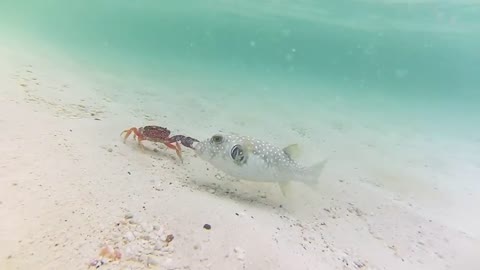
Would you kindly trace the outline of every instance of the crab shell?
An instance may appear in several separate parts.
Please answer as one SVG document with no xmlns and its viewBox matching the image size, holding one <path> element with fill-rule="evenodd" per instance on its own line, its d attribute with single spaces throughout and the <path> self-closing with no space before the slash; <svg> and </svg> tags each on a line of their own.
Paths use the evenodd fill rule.
<svg viewBox="0 0 480 270">
<path fill-rule="evenodd" d="M 171 133 L 171 131 L 166 128 L 157 126 L 144 126 L 146 127 L 141 127 L 139 130 L 142 135 L 147 138 L 152 139 L 161 139 L 163 140 L 168 139 Z"/>
</svg>

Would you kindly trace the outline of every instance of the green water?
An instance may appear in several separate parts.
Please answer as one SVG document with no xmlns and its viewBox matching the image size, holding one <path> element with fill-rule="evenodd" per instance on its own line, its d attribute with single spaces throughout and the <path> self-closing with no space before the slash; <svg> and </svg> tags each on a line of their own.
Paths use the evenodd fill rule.
<svg viewBox="0 0 480 270">
<path fill-rule="evenodd" d="M 480 110 L 480 52 L 480 4 L 470 1 L 327 1 L 142 1 L 107 0 L 63 1 L 56 0 L 33 1 L 13 1 L 3 0 L 0 4 L 0 30 L 26 36 L 56 46 L 87 67 L 114 73 L 155 79 L 180 91 L 188 86 L 197 85 L 197 90 L 206 92 L 237 91 L 240 97 L 253 97 L 260 89 L 279 102 L 287 102 L 294 106 L 305 103 L 320 106 L 325 99 L 339 97 L 374 115 L 406 115 L 424 120 L 426 124 L 441 121 L 444 126 L 452 125 L 461 126 L 462 133 L 473 133 Z"/>
</svg>

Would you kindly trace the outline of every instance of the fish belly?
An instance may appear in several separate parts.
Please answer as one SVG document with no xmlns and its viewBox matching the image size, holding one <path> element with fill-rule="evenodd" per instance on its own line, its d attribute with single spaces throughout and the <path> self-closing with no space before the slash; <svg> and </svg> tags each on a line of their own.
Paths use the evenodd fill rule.
<svg viewBox="0 0 480 270">
<path fill-rule="evenodd" d="M 237 177 L 246 180 L 260 182 L 278 182 L 285 181 L 282 176 L 286 176 L 276 167 L 265 166 L 265 164 L 261 162 L 256 163 L 250 163 L 249 165 L 242 167 L 236 167 L 236 173 Z"/>
</svg>

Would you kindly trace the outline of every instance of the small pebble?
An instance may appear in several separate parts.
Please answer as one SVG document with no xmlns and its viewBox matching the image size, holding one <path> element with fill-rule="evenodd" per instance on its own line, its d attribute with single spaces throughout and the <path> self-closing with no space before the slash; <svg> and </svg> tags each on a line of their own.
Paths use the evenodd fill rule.
<svg viewBox="0 0 480 270">
<path fill-rule="evenodd" d="M 156 234 L 161 237 L 163 237 L 164 233 L 164 228 L 162 227 L 158 227 L 160 228 L 156 229 Z"/>
<path fill-rule="evenodd" d="M 167 236 L 166 234 L 161 234 L 163 235 L 160 235 L 159 239 L 162 241 L 166 242 Z"/>
<path fill-rule="evenodd" d="M 125 219 L 132 219 L 133 218 L 133 214 L 129 213 L 128 212 L 125 216 Z"/>
<path fill-rule="evenodd" d="M 129 231 L 124 235 L 124 238 L 128 240 L 130 242 L 134 241 L 135 239 L 135 234 L 134 236 L 133 232 Z"/>
<path fill-rule="evenodd" d="M 159 264 L 157 260 L 157 259 L 152 256 L 149 256 L 147 259 L 147 266 L 157 266 Z"/>
<path fill-rule="evenodd" d="M 114 150 L 112 148 L 108 148 L 108 152 L 112 152 Z"/>
<path fill-rule="evenodd" d="M 143 233 L 144 231 L 143 232 L 143 227 L 141 226 L 136 226 L 135 231 L 139 234 Z"/>
<path fill-rule="evenodd" d="M 93 267 L 98 268 L 102 265 L 104 264 L 102 260 L 94 259 L 90 261 L 89 266 Z"/>
<path fill-rule="evenodd" d="M 167 246 L 163 248 L 163 251 L 166 253 L 171 253 L 175 250 L 170 246 Z"/>
<path fill-rule="evenodd" d="M 151 232 L 148 234 L 149 238 L 150 239 L 155 240 L 159 237 L 158 236 L 155 232 Z"/>
<path fill-rule="evenodd" d="M 171 269 L 173 261 L 171 258 L 167 258 L 162 265 L 166 268 L 169 269 Z"/>
<path fill-rule="evenodd" d="M 148 264 L 148 261 L 149 257 L 145 254 L 141 254 L 143 255 L 140 255 L 139 261 L 143 263 Z"/>
<path fill-rule="evenodd" d="M 153 226 L 147 223 L 142 223 L 141 225 L 143 230 L 148 233 L 152 232 L 154 228 L 153 227 Z"/>
<path fill-rule="evenodd" d="M 162 250 L 163 248 L 163 244 L 157 243 L 154 248 L 154 250 Z"/>
<path fill-rule="evenodd" d="M 235 246 L 234 251 L 237 255 L 237 259 L 242 260 L 243 260 L 245 256 L 245 252 L 242 248 L 238 247 L 236 247 Z"/>
<path fill-rule="evenodd" d="M 168 243 L 172 241 L 173 241 L 174 237 L 172 234 L 168 235 L 166 238 L 166 242 Z"/>
<path fill-rule="evenodd" d="M 359 261 L 355 261 L 353 262 L 356 268 L 362 268 L 366 266 L 363 262 Z"/>
<path fill-rule="evenodd" d="M 207 224 L 206 223 L 203 227 L 204 229 L 209 230 L 211 229 L 211 225 Z"/>
</svg>

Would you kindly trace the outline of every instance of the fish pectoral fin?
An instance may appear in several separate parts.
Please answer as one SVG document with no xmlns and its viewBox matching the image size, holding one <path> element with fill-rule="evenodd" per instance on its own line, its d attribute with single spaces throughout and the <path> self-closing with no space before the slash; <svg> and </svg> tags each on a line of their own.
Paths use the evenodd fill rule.
<svg viewBox="0 0 480 270">
<path fill-rule="evenodd" d="M 288 196 L 286 194 L 289 192 L 290 188 L 290 181 L 285 181 L 287 182 L 278 182 L 278 184 L 283 195 L 284 197 Z"/>
<path fill-rule="evenodd" d="M 247 142 L 243 144 L 243 149 L 246 155 L 247 154 L 252 153 L 255 148 L 255 145 L 254 144 L 250 142 Z"/>
<path fill-rule="evenodd" d="M 284 153 L 288 155 L 292 160 L 298 159 L 301 153 L 301 152 L 300 148 L 298 144 L 291 144 L 284 148 L 283 149 Z"/>
</svg>

